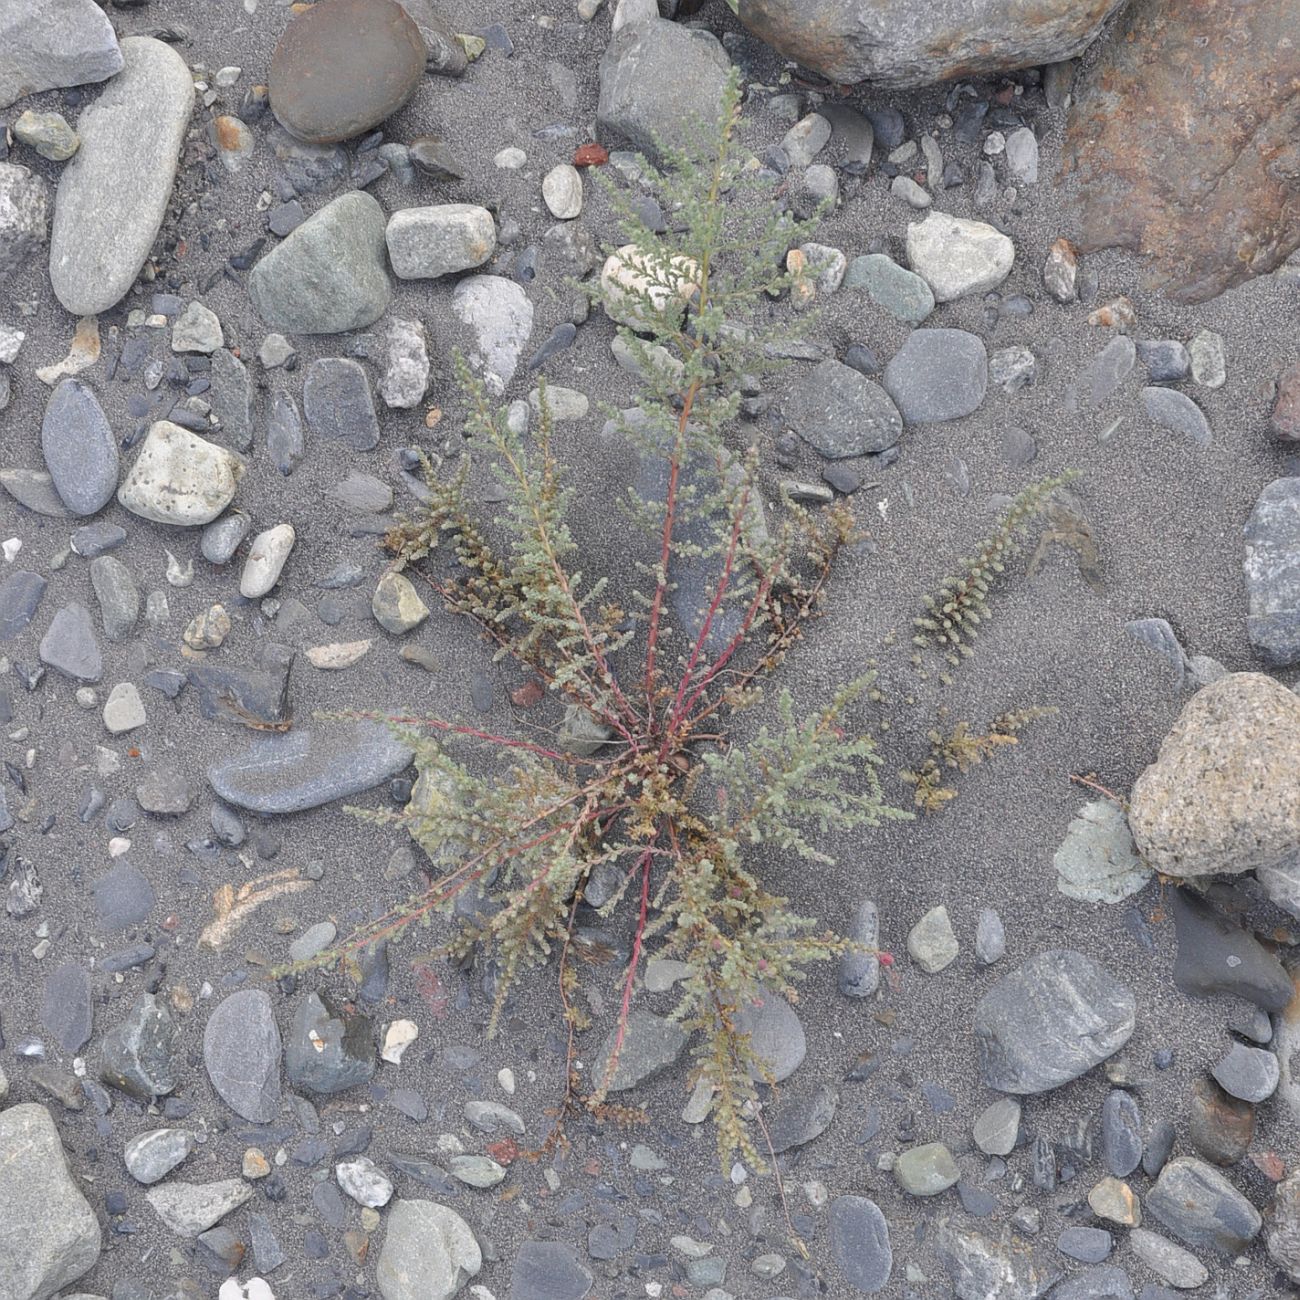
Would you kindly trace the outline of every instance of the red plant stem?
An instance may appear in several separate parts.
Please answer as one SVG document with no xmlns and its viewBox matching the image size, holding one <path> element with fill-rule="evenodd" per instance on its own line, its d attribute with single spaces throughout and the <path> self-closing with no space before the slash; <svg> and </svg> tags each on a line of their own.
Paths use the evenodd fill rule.
<svg viewBox="0 0 1300 1300">
<path fill-rule="evenodd" d="M 737 631 L 724 650 L 704 674 L 682 711 L 684 717 L 688 717 L 699 699 L 734 655 L 745 642 L 759 610 L 770 592 L 772 580 L 770 575 L 764 575 Z"/>
<path fill-rule="evenodd" d="M 603 1095 L 615 1073 L 626 1033 L 635 976 L 639 964 L 648 917 L 652 856 L 652 851 L 648 849 L 643 851 L 637 865 L 642 869 L 642 881 L 639 916 L 630 959 L 625 980 L 614 1042 L 598 1092 Z"/>
<path fill-rule="evenodd" d="M 554 761 L 597 765 L 599 761 L 549 749 L 529 742 L 502 736 L 463 724 L 456 724 L 434 717 L 418 717 L 407 715 L 392 715 L 362 711 L 353 716 L 413 726 L 429 727 L 459 735 L 484 740 L 503 747 L 523 749 Z"/>
</svg>

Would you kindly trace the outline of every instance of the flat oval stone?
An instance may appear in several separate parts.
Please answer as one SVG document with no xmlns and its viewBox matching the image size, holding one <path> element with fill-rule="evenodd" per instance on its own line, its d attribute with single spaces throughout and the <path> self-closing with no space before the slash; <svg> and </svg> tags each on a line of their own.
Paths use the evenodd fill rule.
<svg viewBox="0 0 1300 1300">
<path fill-rule="evenodd" d="M 885 368 L 882 383 L 906 423 L 933 423 L 959 419 L 974 412 L 984 400 L 988 378 L 987 354 L 983 341 L 967 331 L 951 328 L 915 329 Z"/>
<path fill-rule="evenodd" d="M 411 762 L 411 751 L 399 743 L 384 724 L 364 722 L 349 727 L 299 728 L 285 734 L 260 738 L 246 751 L 213 764 L 206 775 L 215 792 L 226 802 L 253 812 L 268 814 L 296 812 L 366 791 L 402 771 Z"/>
<path fill-rule="evenodd" d="M 194 81 L 183 58 L 164 42 L 148 37 L 131 37 L 120 41 L 124 67 L 81 115 L 76 127 L 82 145 L 64 169 L 58 187 L 50 246 L 50 276 L 55 294 L 66 310 L 78 316 L 95 315 L 115 305 L 130 290 L 158 234 L 172 191 L 181 147 L 194 105 Z"/>
<path fill-rule="evenodd" d="M 1030 1094 L 1048 1091 L 1074 1079 L 1113 1054 L 1128 1041 L 1134 1029 L 1136 1008 L 1134 995 L 1091 958 L 1070 950 L 1049 950 L 1035 956 L 994 985 L 976 1006 L 973 1028 L 984 1081 L 990 1087 L 1013 1094 Z"/>
<path fill-rule="evenodd" d="M 16 636 L 27 626 L 39 606 L 47 585 L 46 579 L 37 573 L 24 570 L 14 570 L 0 582 L 0 644 Z"/>
<path fill-rule="evenodd" d="M 370 326 L 385 312 L 393 294 L 385 266 L 385 214 L 378 201 L 365 192 L 353 191 L 336 198 L 295 228 L 288 237 L 257 263 L 249 277 L 249 292 L 259 316 L 273 330 L 304 334 L 338 333 Z"/>
<path fill-rule="evenodd" d="M 419 28 L 403 8 L 392 0 L 322 0 L 290 21 L 273 54 L 267 85 L 273 114 L 286 129 L 301 140 L 313 143 L 328 143 L 350 139 L 378 125 L 408 102 L 425 70 L 426 50 Z"/>
<path fill-rule="evenodd" d="M 829 1235 L 831 1251 L 844 1277 L 858 1293 L 875 1294 L 881 1291 L 889 1281 L 893 1261 L 888 1225 L 884 1216 L 874 1201 L 862 1196 L 851 1195 L 835 1198 L 829 1209 Z"/>
<path fill-rule="evenodd" d="M 63 502 L 73 514 L 80 516 L 94 515 L 110 501 L 117 486 L 119 463 L 117 442 L 107 419 L 93 391 L 78 379 L 64 379 L 54 389 L 47 404 L 41 428 L 42 452 L 56 490 Z"/>
<path fill-rule="evenodd" d="M 264 990 L 244 988 L 229 996 L 212 1013 L 205 1028 L 203 1042 L 204 1062 L 213 1086 L 225 1102 L 241 1117 L 255 1123 L 269 1123 L 278 1114 L 281 1096 L 280 1075 L 281 1041 L 270 998 Z"/>
</svg>

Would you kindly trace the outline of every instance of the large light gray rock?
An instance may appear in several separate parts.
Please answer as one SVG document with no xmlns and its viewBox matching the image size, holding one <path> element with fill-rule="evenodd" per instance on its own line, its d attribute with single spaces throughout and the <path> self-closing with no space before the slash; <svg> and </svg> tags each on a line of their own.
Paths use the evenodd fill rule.
<svg viewBox="0 0 1300 1300">
<path fill-rule="evenodd" d="M 44 90 L 104 81 L 123 68 L 123 57 L 112 26 L 103 10 L 91 0 L 0 0 L 0 110 L 23 97 Z"/>
<path fill-rule="evenodd" d="M 883 87 L 916 87 L 940 81 L 1056 62 L 1076 56 L 1094 39 L 1106 19 L 1124 0 L 988 0 L 928 0 L 923 4 L 893 0 L 739 0 L 739 16 L 747 28 L 787 56 L 843 85 L 869 80 Z"/>
<path fill-rule="evenodd" d="M 718 121 L 730 60 L 720 42 L 709 32 L 657 19 L 626 24 L 611 40 L 599 66 L 600 88 L 597 121 L 603 139 L 610 134 L 626 140 L 653 157 L 659 142 L 680 149 L 698 138 L 700 125 L 706 131 Z"/>
<path fill-rule="evenodd" d="M 990 1087 L 1015 1095 L 1046 1092 L 1074 1079 L 1113 1054 L 1126 1043 L 1134 1031 L 1136 1006 L 1133 994 L 1090 957 L 1068 950 L 1049 950 L 1035 956 L 997 982 L 977 1004 L 972 1026 L 984 1081 Z"/>
<path fill-rule="evenodd" d="M 207 524 L 218 517 L 232 499 L 245 467 L 243 460 L 230 451 L 168 421 L 159 421 L 152 426 L 116 497 L 121 505 L 134 514 L 157 523 L 191 526 Z"/>
<path fill-rule="evenodd" d="M 1148 867 L 1181 879 L 1286 866 L 1300 855 L 1300 784 L 1295 777 L 1300 764 L 1300 698 L 1264 673 L 1235 673 L 1213 682 L 1194 695 L 1161 745 L 1157 759 L 1138 778 L 1131 793 L 1129 821 L 1137 848 Z"/>
<path fill-rule="evenodd" d="M 0 1206 L 6 1207 L 0 1215 L 0 1300 L 45 1300 L 87 1272 L 96 1263 L 101 1247 L 101 1231 L 95 1214 L 70 1173 L 58 1132 L 46 1107 L 34 1104 L 21 1104 L 0 1112 Z"/>
<path fill-rule="evenodd" d="M 1007 278 L 1014 261 L 1014 245 L 1011 239 L 989 224 L 932 211 L 923 221 L 910 224 L 906 236 L 906 247 L 911 269 L 925 280 L 939 304 L 969 295 L 981 294 L 996 288 Z"/>
<path fill-rule="evenodd" d="M 379 203 L 364 191 L 353 191 L 336 198 L 295 228 L 286 239 L 258 262 L 249 277 L 249 292 L 258 313 L 269 328 L 294 333 L 318 334 L 339 333 L 372 325 L 386 311 L 393 292 L 385 267 L 385 215 Z"/>
<path fill-rule="evenodd" d="M 17 269 L 42 245 L 46 237 L 48 214 L 48 197 L 45 181 L 25 167 L 9 163 L 0 163 L 0 282 Z"/>
<path fill-rule="evenodd" d="M 497 243 L 496 230 L 491 213 L 480 206 L 458 203 L 405 208 L 393 213 L 386 226 L 386 242 L 394 273 L 401 279 L 429 279 L 482 266 L 495 251 Z"/>
<path fill-rule="evenodd" d="M 452 1210 L 433 1202 L 422 1200 L 400 1200 L 388 1211 L 385 1239 L 376 1270 L 376 1280 L 383 1300 L 450 1300 L 482 1267 L 482 1257 L 478 1244 L 469 1226 Z"/>
<path fill-rule="evenodd" d="M 452 295 L 452 311 L 467 328 L 470 336 L 468 355 L 471 365 L 480 371 L 489 390 L 499 397 L 513 378 L 522 351 L 531 333 L 534 313 L 532 304 L 520 285 L 501 276 L 475 275 L 462 280 Z"/>
<path fill-rule="evenodd" d="M 237 1177 L 203 1184 L 196 1184 L 177 1180 L 155 1187 L 146 1194 L 147 1199 L 165 1225 L 173 1232 L 185 1238 L 195 1238 L 249 1200 L 253 1193 L 252 1187 Z"/>
<path fill-rule="evenodd" d="M 1300 662 L 1300 477 L 1278 478 L 1264 488 L 1244 529 L 1246 552 L 1244 571 L 1249 600 L 1247 630 L 1251 642 L 1272 666 L 1285 667 Z"/>
<path fill-rule="evenodd" d="M 132 37 L 122 41 L 123 70 L 77 120 L 81 146 L 63 171 L 57 191 L 50 249 L 50 273 L 53 290 L 64 307 L 77 316 L 94 315 L 115 305 L 129 291 L 151 250 L 170 200 L 181 147 L 194 105 L 193 78 L 183 58 L 173 48 L 151 37 Z"/>
</svg>

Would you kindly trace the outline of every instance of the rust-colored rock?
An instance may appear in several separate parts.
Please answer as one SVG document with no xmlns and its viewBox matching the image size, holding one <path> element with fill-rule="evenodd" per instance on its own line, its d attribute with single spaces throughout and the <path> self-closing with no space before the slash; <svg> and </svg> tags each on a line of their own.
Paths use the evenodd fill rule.
<svg viewBox="0 0 1300 1300">
<path fill-rule="evenodd" d="M 1085 83 L 1076 88 L 1066 147 L 1066 169 L 1078 175 L 1080 249 L 1122 246 L 1151 256 L 1153 281 L 1178 301 L 1202 302 L 1251 277 L 1273 271 L 1300 243 L 1300 25 L 1295 0 L 1133 0 Z"/>
<path fill-rule="evenodd" d="M 1276 398 L 1270 421 L 1271 430 L 1277 437 L 1293 441 L 1300 441 L 1300 360 L 1293 364 L 1279 377 Z"/>
<path fill-rule="evenodd" d="M 1198 1080 L 1193 1087 L 1188 1117 L 1188 1135 L 1193 1148 L 1206 1160 L 1223 1167 L 1234 1165 L 1246 1155 L 1254 1132 L 1255 1108 L 1248 1103 L 1229 1096 L 1215 1081 L 1207 1076 Z"/>
<path fill-rule="evenodd" d="M 1076 56 L 1096 37 L 1103 23 L 1125 0 L 926 0 L 919 4 L 912 0 L 739 0 L 739 17 L 747 28 L 783 54 L 843 85 L 866 81 L 886 87 L 914 87 L 944 80 L 1052 63 Z"/>
</svg>

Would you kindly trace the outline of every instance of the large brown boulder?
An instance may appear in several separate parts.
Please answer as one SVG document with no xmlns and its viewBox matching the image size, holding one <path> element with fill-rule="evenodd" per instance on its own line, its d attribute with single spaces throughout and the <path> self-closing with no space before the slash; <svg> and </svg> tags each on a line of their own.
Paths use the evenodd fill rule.
<svg viewBox="0 0 1300 1300">
<path fill-rule="evenodd" d="M 1139 852 L 1150 867 L 1169 876 L 1188 878 L 1278 867 L 1300 858 L 1300 698 L 1270 677 L 1255 673 L 1234 673 L 1203 688 L 1190 700 L 1161 746 L 1157 760 L 1142 773 L 1132 789 L 1129 822 Z"/>
<path fill-rule="evenodd" d="M 1080 210 L 1077 245 L 1083 250 L 1120 246 L 1151 255 L 1153 280 L 1179 301 L 1200 302 L 1280 265 L 1300 243 L 1300 19 L 1295 0 L 1134 0 L 1083 85 L 1077 85 L 1066 145 L 1066 170 L 1077 172 Z"/>
<path fill-rule="evenodd" d="M 889 87 L 916 87 L 948 79 L 997 72 L 1058 61 L 1078 55 L 1096 36 L 1102 24 L 1125 0 L 914 0 L 739 0 L 738 16 L 748 29 L 785 55 L 843 85 L 866 81 Z"/>
</svg>

